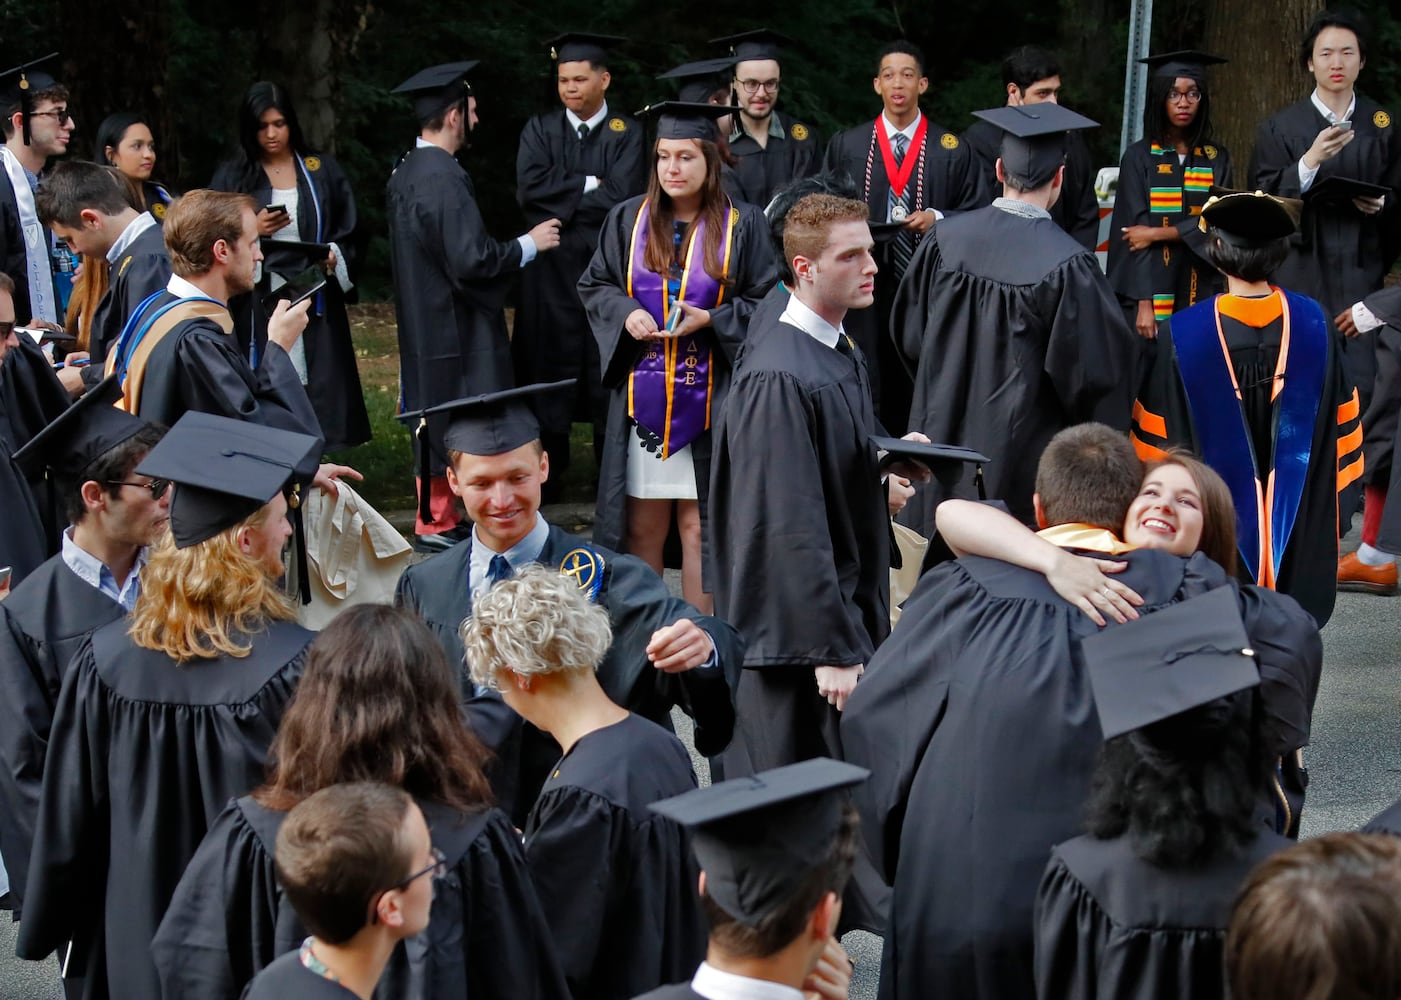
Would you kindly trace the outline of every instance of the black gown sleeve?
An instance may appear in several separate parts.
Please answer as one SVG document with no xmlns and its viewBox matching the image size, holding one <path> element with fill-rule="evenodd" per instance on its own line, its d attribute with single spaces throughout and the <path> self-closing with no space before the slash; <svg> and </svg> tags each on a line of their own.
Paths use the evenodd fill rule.
<svg viewBox="0 0 1401 1000">
<path fill-rule="evenodd" d="M 445 273 L 455 290 L 471 297 L 481 289 L 475 285 L 515 271 L 521 266 L 522 250 L 517 240 L 497 241 L 490 237 L 465 173 L 458 171 L 459 176 L 442 173 L 438 184 L 419 186 L 418 195 L 408 207 L 414 216 L 413 225 L 418 231 L 420 244 L 440 254 Z"/>
<path fill-rule="evenodd" d="M 1131 251 L 1122 231 L 1128 227 L 1151 224 L 1150 211 L 1150 172 L 1153 166 L 1146 146 L 1140 142 L 1129 146 L 1122 156 L 1108 241 L 1107 274 L 1115 293 L 1134 302 L 1152 300 L 1154 275 L 1149 255 L 1152 250 Z"/>
<path fill-rule="evenodd" d="M 1093 897 L 1057 856 L 1053 855 L 1040 884 L 1035 905 L 1034 967 L 1037 997 L 1041 1000 L 1093 1000 L 1106 994 L 1099 991 L 1098 962 L 1111 931 L 1109 919 Z"/>
<path fill-rule="evenodd" d="M 280 429 L 321 437 L 319 422 L 289 356 L 281 347 L 269 342 L 253 374 L 255 383 L 251 385 L 241 376 L 240 368 L 247 368 L 229 338 L 204 335 L 202 331 L 196 331 L 181 338 L 176 350 L 176 360 L 181 372 L 181 397 L 186 409 L 208 412 Z"/>
<path fill-rule="evenodd" d="M 590 327 L 599 348 L 602 384 L 611 388 L 619 385 L 636 362 L 641 350 L 640 344 L 625 331 L 624 322 L 633 311 L 642 307 L 639 301 L 627 295 L 626 272 L 631 229 L 640 205 L 640 200 L 630 199 L 610 211 L 601 229 L 599 244 L 578 285 L 579 297 L 589 319 Z"/>
<path fill-rule="evenodd" d="M 580 224 L 598 226 L 614 206 L 646 189 L 649 158 L 642 128 L 632 124 L 621 134 L 614 160 L 600 180 L 600 186 L 582 196 L 574 221 Z"/>
<path fill-rule="evenodd" d="M 39 808 L 45 755 L 53 716 L 53 704 L 57 691 L 52 689 L 64 664 L 54 664 L 51 648 L 24 632 L 0 603 L 0 769 L 0 847 L 17 905 L 23 902 L 30 850 L 34 841 L 34 827 Z"/>
<path fill-rule="evenodd" d="M 1096 259 L 1086 254 L 1078 254 L 1059 268 L 1054 283 L 1047 283 L 1046 291 L 1059 297 L 1046 348 L 1045 371 L 1061 401 L 1069 424 L 1097 421 L 1118 429 L 1128 429 L 1133 398 L 1134 334 L 1127 328 L 1123 313 L 1099 271 Z"/>
<path fill-rule="evenodd" d="M 1289 131 L 1287 127 L 1290 117 L 1287 109 L 1261 123 L 1257 129 L 1249 170 L 1252 189 L 1258 189 L 1277 196 L 1298 199 L 1304 197 L 1299 174 L 1299 157 L 1293 155 L 1288 146 Z"/>
<path fill-rule="evenodd" d="M 740 213 L 735 234 L 735 255 L 739 269 L 733 276 L 733 285 L 726 290 L 722 304 L 710 310 L 712 332 L 719 347 L 725 354 L 732 368 L 747 333 L 749 319 L 757 305 L 777 281 L 778 273 L 770 231 L 761 210 L 749 204 L 736 204 L 734 210 Z"/>
<path fill-rule="evenodd" d="M 556 114 L 536 116 L 530 119 L 521 133 L 516 163 L 517 200 L 530 226 L 554 217 L 567 224 L 572 218 L 583 196 L 585 173 L 571 169 L 550 146 L 546 122 L 554 120 Z"/>
</svg>

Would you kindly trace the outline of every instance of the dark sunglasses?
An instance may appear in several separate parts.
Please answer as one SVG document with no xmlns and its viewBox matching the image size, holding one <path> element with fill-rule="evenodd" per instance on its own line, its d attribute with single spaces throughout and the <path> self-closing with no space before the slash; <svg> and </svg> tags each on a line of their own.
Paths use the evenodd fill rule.
<svg viewBox="0 0 1401 1000">
<path fill-rule="evenodd" d="M 152 500 L 157 501 L 161 500 L 171 485 L 171 481 L 167 479 L 154 479 L 147 483 L 141 483 L 121 481 L 105 481 L 105 485 L 128 486 L 150 490 Z"/>
</svg>

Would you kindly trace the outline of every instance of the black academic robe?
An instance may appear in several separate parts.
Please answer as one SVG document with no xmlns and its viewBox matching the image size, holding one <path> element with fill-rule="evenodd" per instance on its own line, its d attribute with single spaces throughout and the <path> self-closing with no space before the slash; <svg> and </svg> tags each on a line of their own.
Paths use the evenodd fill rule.
<svg viewBox="0 0 1401 1000">
<path fill-rule="evenodd" d="M 31 319 L 26 248 L 26 244 L 14 191 L 7 176 L 0 176 L 0 269 L 11 278 L 14 284 L 13 302 L 16 320 L 20 323 L 26 323 Z"/>
<path fill-rule="evenodd" d="M 230 798 L 246 793 L 264 779 L 268 749 L 295 690 L 312 633 L 292 623 L 274 623 L 253 636 L 250 654 L 177 664 L 161 652 L 136 647 L 126 635 L 126 622 L 118 621 L 96 631 L 80 651 L 64 678 L 54 716 L 17 950 L 19 957 L 40 961 L 73 942 L 67 975 L 83 978 L 83 997 L 143 1000 L 159 995 L 150 945 L 175 886 L 208 829 Z"/>
<path fill-rule="evenodd" d="M 20 335 L 17 347 L 10 348 L 0 366 L 0 509 L 4 515 L 0 533 L 0 566 L 12 567 L 11 586 L 15 586 L 58 550 L 60 532 L 66 526 L 61 501 L 51 482 L 40 475 L 31 476 L 14 464 L 11 457 L 70 406 L 71 398 L 57 379 L 48 356 L 27 336 Z"/>
<path fill-rule="evenodd" d="M 1106 841 L 1083 835 L 1055 847 L 1038 892 L 1035 910 L 1035 967 L 1037 996 L 1043 1000 L 1227 1000 L 1224 966 L 1225 938 L 1236 896 L 1252 869 L 1293 842 L 1265 829 L 1240 852 L 1214 858 L 1190 868 L 1164 868 L 1136 856 L 1126 836 Z"/>
<path fill-rule="evenodd" d="M 966 558 L 936 567 L 921 578 L 895 631 L 873 658 L 842 713 L 841 736 L 846 760 L 873 770 L 870 779 L 854 791 L 867 851 L 893 890 L 880 979 L 880 998 L 957 997 L 969 1000 L 1033 996 L 1032 919 L 1036 890 L 1053 846 L 1078 834 L 1102 739 L 1079 641 L 1099 629 L 1076 608 L 1059 598 L 1040 574 L 992 560 Z M 1218 587 L 1232 587 L 1261 669 L 1266 740 L 1280 755 L 1305 743 L 1322 661 L 1321 642 L 1311 619 L 1289 597 L 1238 585 L 1200 553 L 1187 561 L 1152 549 L 1119 555 L 1129 566 L 1118 578 L 1143 596 L 1145 613 Z"/>
<path fill-rule="evenodd" d="M 0 604 L 0 854 L 4 857 L 16 903 L 22 903 L 40 796 L 45 754 L 62 681 L 72 658 L 94 630 L 124 616 L 122 606 L 82 579 L 57 554 L 41 565 Z"/>
<path fill-rule="evenodd" d="M 1077 133 L 1068 133 L 1064 180 L 1060 196 L 1050 210 L 1053 220 L 1087 250 L 1095 252 L 1099 239 L 1099 203 L 1094 188 L 1096 169 L 1084 139 Z M 1004 131 L 988 122 L 978 118 L 960 137 L 975 154 L 984 175 L 988 204 L 1003 192 L 1003 186 L 996 176 L 996 160 L 1001 156 L 1000 147 Z"/>
<path fill-rule="evenodd" d="M 325 287 L 313 297 L 301 341 L 305 348 L 308 377 L 305 389 L 314 410 L 328 451 L 340 450 L 368 441 L 371 435 L 346 308 L 347 297 L 335 275 L 328 275 Z M 348 179 L 334 158 L 321 154 L 302 157 L 307 173 L 295 168 L 298 193 L 296 228 L 302 242 L 335 243 L 349 273 L 354 277 L 358 245 L 356 204 Z M 210 184 L 212 189 L 250 194 L 260 207 L 273 202 L 272 186 L 265 171 L 257 165 L 250 170 L 246 158 L 240 157 L 221 163 Z M 260 299 L 270 289 L 266 267 L 260 288 L 230 304 L 241 339 L 265 349 L 267 316 Z M 264 252 L 276 241 L 263 238 Z"/>
<path fill-rule="evenodd" d="M 890 324 L 906 363 L 916 376 L 909 426 L 938 442 L 971 448 L 990 457 L 985 469 L 988 495 L 1006 502 L 1012 514 L 1030 523 L 1036 466 L 1047 443 L 1060 429 L 1091 420 L 1127 430 L 1133 396 L 1132 371 L 1136 343 L 1094 256 L 1047 218 L 1029 219 L 991 206 L 939 222 L 935 240 L 926 241 L 917 253 L 895 300 Z M 952 485 L 929 483 L 910 502 L 900 520 L 932 538 L 934 507 L 949 495 L 975 499 L 970 468 Z"/>
<path fill-rule="evenodd" d="M 145 371 L 138 416 L 145 420 L 170 426 L 187 411 L 194 410 L 299 433 L 320 437 L 320 424 L 288 354 L 278 345 L 268 342 L 254 369 L 240 350 L 236 336 L 225 333 L 211 318 L 199 317 L 179 322 L 152 351 Z M 148 308 L 149 314 L 177 297 L 167 291 Z"/>
<path fill-rule="evenodd" d="M 671 707 L 679 705 L 696 721 L 695 742 L 701 754 L 715 755 L 729 743 L 734 727 L 733 695 L 744 659 L 744 641 L 734 627 L 720 618 L 702 615 L 692 606 L 672 595 L 661 578 L 640 560 L 586 542 L 554 525 L 537 562 L 569 571 L 578 552 L 581 566 L 574 578 L 608 611 L 614 639 L 597 673 L 602 688 L 614 702 L 669 729 Z M 560 749 L 553 739 L 522 720 L 493 692 L 473 696 L 458 627 L 473 612 L 469 571 L 473 538 L 405 570 L 396 587 L 396 603 L 416 612 L 439 639 L 451 663 L 463 665 L 463 694 L 469 697 L 468 715 L 475 731 L 498 755 L 491 774 L 499 805 L 522 823 Z M 657 671 L 646 657 L 646 647 L 654 631 L 684 618 L 692 619 L 713 639 L 719 666 L 676 673 Z"/>
<path fill-rule="evenodd" d="M 650 810 L 649 805 L 697 787 L 687 750 L 673 734 L 634 714 L 623 720 L 583 736 L 560 760 L 541 791 L 524 831 L 525 852 L 572 994 L 592 1000 L 626 1000 L 639 992 L 689 976 L 705 956 L 708 931 L 696 888 L 699 872 L 685 827 Z"/>
<path fill-rule="evenodd" d="M 1335 157 L 1321 164 L 1310 191 L 1330 177 L 1350 178 L 1390 188 L 1383 211 L 1373 216 L 1364 215 L 1348 200 L 1325 204 L 1301 191 L 1298 162 L 1328 123 L 1307 97 L 1279 111 L 1258 126 L 1250 168 L 1250 188 L 1285 197 L 1305 199 L 1299 234 L 1293 238 L 1294 251 L 1272 277 L 1274 283 L 1318 300 L 1330 319 L 1380 287 L 1401 246 L 1401 143 L 1393 116 L 1364 94 L 1356 93 L 1356 106 L 1352 116 L 1354 139 Z M 1350 378 L 1358 385 L 1364 410 L 1369 402 L 1376 368 L 1373 333 L 1344 342 L 1344 364 Z"/>
<path fill-rule="evenodd" d="M 433 145 L 408 151 L 387 183 L 387 209 L 400 359 L 401 409 L 411 411 L 460 398 L 512 387 L 513 381 L 510 347 L 503 308 L 510 275 L 521 268 L 522 250 L 517 240 L 499 241 L 490 238 L 478 207 L 471 178 L 451 154 Z M 428 460 L 432 475 L 444 475 L 447 455 L 441 438 L 447 427 L 446 414 L 429 419 L 430 454 Z"/>
<path fill-rule="evenodd" d="M 85 382 L 99 382 L 103 375 L 103 365 L 109 352 L 116 344 L 129 317 L 148 296 L 165 288 L 171 276 L 171 264 L 161 228 L 157 225 L 149 227 L 133 240 L 119 260 L 110 268 L 109 287 L 94 312 L 89 344 L 92 365 L 83 373 Z"/>
<path fill-rule="evenodd" d="M 165 217 L 176 196 L 164 185 L 149 179 L 141 183 L 145 204 L 145 210 L 150 212 L 156 220 L 158 225 L 163 225 Z"/>
<path fill-rule="evenodd" d="M 520 299 L 511 341 L 517 384 L 523 385 L 577 378 L 581 381 L 573 394 L 552 393 L 533 402 L 543 433 L 567 436 L 573 418 L 588 416 L 600 429 L 607 406 L 596 346 L 576 287 L 596 249 L 605 215 L 617 204 L 646 190 L 649 162 L 643 129 L 633 118 L 613 114 L 581 140 L 562 109 L 530 118 L 522 132 L 517 159 L 517 198 L 529 227 L 552 218 L 561 219 L 561 244 L 522 272 Z M 583 190 L 586 176 L 599 177 L 599 186 L 586 194 Z M 552 460 L 569 458 L 550 447 Z"/>
<path fill-rule="evenodd" d="M 1394 469 L 1392 461 L 1401 412 L 1401 285 L 1392 285 L 1373 292 L 1362 300 L 1364 307 L 1384 325 L 1373 331 L 1376 347 L 1375 356 L 1377 368 L 1371 399 L 1362 417 L 1366 483 L 1388 489 L 1400 474 Z M 1397 539 L 1396 524 L 1389 533 L 1384 525 L 1381 532 Z"/>
<path fill-rule="evenodd" d="M 770 134 L 762 147 L 745 131 L 729 136 L 729 150 L 738 159 L 726 179 L 726 189 L 734 199 L 765 208 L 777 191 L 793 181 L 816 173 L 821 165 L 822 145 L 811 126 L 775 110 L 771 115 L 783 135 Z"/>
<path fill-rule="evenodd" d="M 309 969 L 301 962 L 299 950 L 293 950 L 278 959 L 256 977 L 242 994 L 242 1000 L 288 1000 L 293 997 L 299 1000 L 353 1000 L 357 995 L 343 985 Z"/>
<path fill-rule="evenodd" d="M 633 1000 L 706 1000 L 692 988 L 689 978 L 686 982 L 661 987 L 638 996 Z"/>
<path fill-rule="evenodd" d="M 627 316 L 641 305 L 626 293 L 631 235 L 644 199 L 639 196 L 614 207 L 604 222 L 597 251 L 577 287 L 599 349 L 603 382 L 610 396 L 593 536 L 603 546 L 621 550 L 626 538 L 626 491 L 629 436 L 637 432 L 628 411 L 628 374 L 652 344 L 635 340 L 623 327 Z M 735 202 L 732 209 L 738 213 L 728 284 L 722 304 L 710 310 L 710 336 L 713 382 L 710 424 L 712 431 L 724 409 L 735 356 L 744 340 L 752 311 L 778 278 L 770 230 L 761 210 L 753 205 Z M 703 433 L 690 444 L 696 477 L 704 544 L 708 550 L 710 534 L 708 494 L 713 450 L 712 433 Z"/>
<path fill-rule="evenodd" d="M 1142 459 L 1152 461 L 1170 446 L 1184 446 L 1214 467 L 1230 487 L 1236 510 L 1241 577 L 1248 582 L 1263 583 L 1260 538 L 1278 538 L 1283 518 L 1292 510 L 1292 523 L 1278 558 L 1273 587 L 1297 599 L 1321 627 L 1328 622 L 1335 604 L 1340 502 L 1350 517 L 1357 479 L 1363 467 L 1358 396 L 1346 378 L 1331 328 L 1324 330 L 1322 354 L 1305 353 L 1299 332 L 1292 337 L 1283 391 L 1272 399 L 1283 330 L 1280 318 L 1257 327 L 1223 314 L 1219 323 L 1238 390 L 1232 384 L 1211 315 L 1216 305 L 1207 301 L 1191 313 L 1171 317 L 1159 327 L 1157 354 L 1138 394 L 1131 436 Z M 1183 365 L 1180 340 L 1195 318 L 1204 315 L 1209 326 L 1195 337 L 1206 336 L 1209 361 L 1220 368 L 1218 392 L 1189 395 L 1183 370 L 1200 378 L 1204 364 Z M 1318 389 L 1302 415 L 1288 397 L 1290 371 L 1318 380 Z M 1290 298 L 1296 328 L 1318 304 L 1301 297 Z M 1293 494 L 1285 490 L 1286 479 L 1305 461 L 1301 487 Z"/>
<path fill-rule="evenodd" d="M 1363 828 L 1363 832 L 1376 833 L 1388 833 L 1401 837 L 1401 801 L 1400 799 L 1366 824 Z"/>
<path fill-rule="evenodd" d="M 886 427 L 905 427 L 910 410 L 911 381 L 890 335 L 890 310 L 902 276 L 892 256 L 891 241 L 878 244 L 876 254 L 878 268 L 873 306 L 847 312 L 844 327 L 870 360 L 870 378 L 877 411 Z M 926 131 L 922 164 L 917 163 L 908 185 L 912 210 L 934 209 L 946 214 L 971 210 L 990 203 L 993 195 L 971 149 L 954 134 L 931 120 Z M 882 123 L 879 119 L 841 132 L 831 138 L 824 153 L 823 170 L 847 177 L 861 192 L 874 220 L 888 219 L 890 185 L 874 129 Z M 925 239 L 916 235 L 916 248 Z M 905 155 L 918 155 L 913 149 Z"/>
<path fill-rule="evenodd" d="M 419 800 L 436 848 L 444 853 L 449 873 L 436 883 L 428 930 L 396 947 L 374 994 L 387 1000 L 460 1000 L 464 997 L 525 997 L 534 1000 L 568 1000 L 568 993 L 545 918 L 530 878 L 518 833 L 503 812 L 488 808 L 465 814 L 433 801 Z M 246 796 L 228 804 L 213 824 L 182 876 L 151 947 L 163 996 L 231 1000 L 257 975 L 297 949 L 308 933 L 283 892 L 273 862 L 276 837 L 287 813 L 266 808 Z"/>
<path fill-rule="evenodd" d="M 1233 179 L 1230 153 L 1220 145 L 1206 144 L 1190 148 L 1184 161 L 1180 162 L 1176 150 L 1145 138 L 1130 145 L 1123 154 L 1109 235 L 1107 273 L 1111 284 L 1129 310 L 1136 310 L 1138 301 L 1152 300 L 1158 320 L 1209 297 L 1224 288 L 1224 279 L 1206 257 L 1206 234 L 1201 231 L 1198 218 L 1213 186 L 1230 187 Z M 1134 225 L 1177 227 L 1180 242 L 1154 244 L 1144 250 L 1131 251 L 1121 230 Z"/>
</svg>

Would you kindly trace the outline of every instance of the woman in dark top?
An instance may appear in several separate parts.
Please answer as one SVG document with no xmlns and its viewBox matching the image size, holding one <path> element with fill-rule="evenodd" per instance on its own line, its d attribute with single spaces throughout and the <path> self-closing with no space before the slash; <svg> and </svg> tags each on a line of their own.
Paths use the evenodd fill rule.
<svg viewBox="0 0 1401 1000">
<path fill-rule="evenodd" d="M 531 564 L 475 599 L 472 616 L 463 624 L 464 644 L 475 682 L 498 688 L 509 707 L 557 741 L 564 754 L 550 775 L 525 825 L 525 852 L 574 998 L 622 1000 L 689 977 L 704 956 L 708 932 L 698 898 L 698 871 L 685 829 L 649 809 L 650 804 L 696 787 L 687 751 L 673 734 L 609 701 L 594 675 L 612 640 L 607 611 L 591 602 L 573 579 L 550 568 Z"/>
<path fill-rule="evenodd" d="M 265 259 L 259 284 L 244 309 L 232 308 L 241 336 L 252 339 L 260 348 L 266 337 L 262 298 L 314 266 L 324 269 L 328 280 L 313 299 L 307 327 L 291 355 L 316 412 L 329 452 L 363 443 L 371 437 L 345 305 L 352 290 L 357 218 L 353 192 L 339 164 L 327 154 L 313 152 L 304 137 L 289 93 L 276 83 L 258 82 L 249 87 L 239 111 L 240 154 L 220 165 L 210 184 L 213 189 L 251 194 L 260 206 L 256 219 Z"/>
<path fill-rule="evenodd" d="M 341 613 L 311 646 L 302 687 L 274 741 L 269 781 L 251 795 L 233 801 L 215 821 L 180 882 L 152 948 L 166 997 L 233 998 L 260 971 L 280 955 L 296 949 L 307 935 L 276 880 L 273 861 L 276 836 L 290 808 L 325 786 L 353 781 L 376 781 L 404 788 L 419 805 L 449 869 L 436 894 L 428 930 L 395 950 L 376 995 L 417 1000 L 511 996 L 567 999 L 568 995 L 521 849 L 519 836 L 503 813 L 491 807 L 489 787 L 482 771 L 487 752 L 462 723 L 456 678 L 434 636 L 410 613 L 380 605 L 360 605 Z"/>
<path fill-rule="evenodd" d="M 141 196 L 138 208 L 151 213 L 158 223 L 163 221 L 167 209 L 174 197 L 166 187 L 154 179 L 154 167 L 157 159 L 155 142 L 151 128 L 143 117 L 132 112 L 116 112 L 106 117 L 99 126 L 96 134 L 93 159 L 97 163 L 113 166 L 133 182 Z"/>
</svg>

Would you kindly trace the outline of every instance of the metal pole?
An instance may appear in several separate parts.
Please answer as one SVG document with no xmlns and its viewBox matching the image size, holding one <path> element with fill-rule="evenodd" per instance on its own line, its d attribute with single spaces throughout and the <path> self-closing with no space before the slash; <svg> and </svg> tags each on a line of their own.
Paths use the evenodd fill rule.
<svg viewBox="0 0 1401 1000">
<path fill-rule="evenodd" d="M 1149 55 L 1151 40 L 1152 10 L 1152 0 L 1131 0 L 1131 12 L 1128 39 L 1120 152 L 1121 157 L 1127 146 L 1142 137 L 1142 118 L 1145 99 L 1148 68 L 1137 61 Z"/>
</svg>

